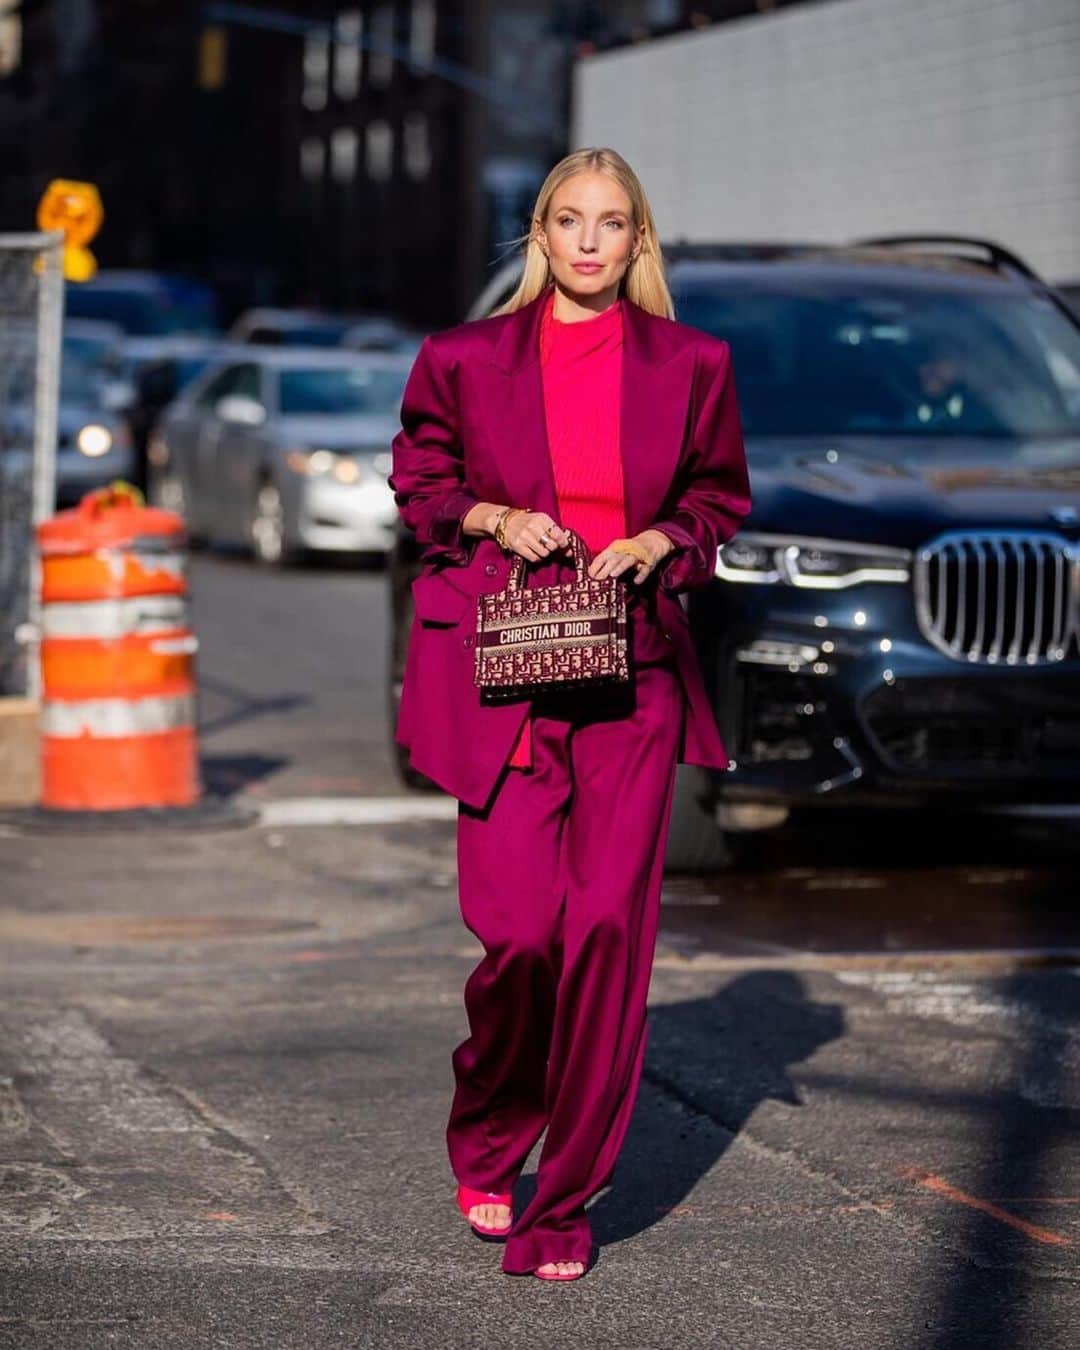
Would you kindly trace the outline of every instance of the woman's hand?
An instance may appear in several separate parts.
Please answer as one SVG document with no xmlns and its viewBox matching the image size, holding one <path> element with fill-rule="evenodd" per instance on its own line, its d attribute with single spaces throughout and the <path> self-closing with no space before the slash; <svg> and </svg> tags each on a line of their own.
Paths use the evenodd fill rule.
<svg viewBox="0 0 1080 1350">
<path fill-rule="evenodd" d="M 549 514 L 541 511 L 518 511 L 507 520 L 504 537 L 511 551 L 531 561 L 539 561 L 568 546 L 570 541 L 570 533 L 558 525 Z"/>
<path fill-rule="evenodd" d="M 595 579 L 621 575 L 631 569 L 635 571 L 633 580 L 637 585 L 649 577 L 662 559 L 672 552 L 675 546 L 672 540 L 660 530 L 649 528 L 632 537 L 632 541 L 640 546 L 650 559 L 648 563 L 639 560 L 628 552 L 621 552 L 609 545 L 594 556 L 589 566 L 589 575 Z M 612 544 L 617 545 L 624 541 L 614 540 Z"/>
</svg>

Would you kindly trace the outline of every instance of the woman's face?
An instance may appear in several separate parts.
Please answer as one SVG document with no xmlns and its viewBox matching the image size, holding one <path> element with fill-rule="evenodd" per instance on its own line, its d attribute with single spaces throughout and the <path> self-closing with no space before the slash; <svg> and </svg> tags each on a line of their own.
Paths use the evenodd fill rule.
<svg viewBox="0 0 1080 1350">
<path fill-rule="evenodd" d="M 537 235 L 547 254 L 556 283 L 582 303 L 594 308 L 599 301 L 606 305 L 617 298 L 619 284 L 627 269 L 631 255 L 640 246 L 641 230 L 635 234 L 629 197 L 613 178 L 601 172 L 582 172 L 564 181 L 556 190 L 549 205 L 546 222 L 537 224 Z"/>
</svg>

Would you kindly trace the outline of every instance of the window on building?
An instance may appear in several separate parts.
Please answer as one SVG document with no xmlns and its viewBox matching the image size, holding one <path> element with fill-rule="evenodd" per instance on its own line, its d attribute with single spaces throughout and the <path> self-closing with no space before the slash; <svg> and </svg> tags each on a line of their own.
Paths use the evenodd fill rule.
<svg viewBox="0 0 1080 1350">
<path fill-rule="evenodd" d="M 302 104 L 307 110 L 318 111 L 326 107 L 328 98 L 330 55 L 329 43 L 325 33 L 309 33 L 305 38 L 303 52 L 303 77 Z"/>
<path fill-rule="evenodd" d="M 366 168 L 368 176 L 375 181 L 384 181 L 391 178 L 393 170 L 393 130 L 389 123 L 384 120 L 370 122 L 366 129 Z"/>
<path fill-rule="evenodd" d="M 410 32 L 410 55 L 421 71 L 429 67 L 435 56 L 436 50 L 436 24 L 437 14 L 435 0 L 413 0 L 411 9 Z"/>
<path fill-rule="evenodd" d="M 323 141 L 317 137 L 307 137 L 300 143 L 300 168 L 303 179 L 310 182 L 318 182 L 323 178 L 325 171 L 326 150 Z"/>
<path fill-rule="evenodd" d="M 390 4 L 381 4 L 376 6 L 371 15 L 371 32 L 372 46 L 369 56 L 368 66 L 370 82 L 375 87 L 386 87 L 392 81 L 394 60 L 391 50 L 394 39 L 394 7 Z"/>
<path fill-rule="evenodd" d="M 408 177 L 417 180 L 425 178 L 431 170 L 431 156 L 427 117 L 423 113 L 411 112 L 404 117 L 402 131 L 402 153 L 404 170 Z"/>
<path fill-rule="evenodd" d="M 0 3 L 0 79 L 12 75 L 19 67 L 21 63 L 22 33 L 21 28 L 22 21 L 16 10 L 16 0 L 8 0 L 8 3 Z"/>
<path fill-rule="evenodd" d="M 355 178 L 358 154 L 358 133 L 353 127 L 339 127 L 331 134 L 330 143 L 331 173 L 334 179 L 339 182 L 350 182 Z"/>
<path fill-rule="evenodd" d="M 361 42 L 363 34 L 363 16 L 360 10 L 342 11 L 336 20 L 333 75 L 334 94 L 341 100 L 351 100 L 357 96 L 361 81 Z"/>
</svg>

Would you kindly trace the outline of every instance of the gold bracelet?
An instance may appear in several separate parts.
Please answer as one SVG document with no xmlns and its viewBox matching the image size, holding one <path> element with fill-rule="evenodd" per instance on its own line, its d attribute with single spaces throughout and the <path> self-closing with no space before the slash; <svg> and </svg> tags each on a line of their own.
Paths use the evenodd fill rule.
<svg viewBox="0 0 1080 1350">
<path fill-rule="evenodd" d="M 505 518 L 512 508 L 508 506 L 501 509 L 497 517 L 496 522 L 491 531 L 492 536 L 499 545 L 503 547 L 502 531 Z"/>
<path fill-rule="evenodd" d="M 503 550 L 508 548 L 505 531 L 510 518 L 513 514 L 524 512 L 532 508 L 519 508 L 511 507 L 505 509 L 501 515 L 493 533 L 496 541 Z"/>
</svg>

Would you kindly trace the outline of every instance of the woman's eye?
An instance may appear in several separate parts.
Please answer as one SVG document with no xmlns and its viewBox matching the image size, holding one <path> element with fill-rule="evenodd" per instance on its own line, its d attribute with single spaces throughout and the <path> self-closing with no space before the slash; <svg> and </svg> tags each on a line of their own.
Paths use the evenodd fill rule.
<svg viewBox="0 0 1080 1350">
<path fill-rule="evenodd" d="M 569 217 L 558 218 L 557 223 L 561 226 L 565 228 L 575 223 L 574 218 Z M 623 229 L 623 222 L 616 218 L 610 218 L 603 223 L 609 225 L 614 225 L 617 230 Z"/>
</svg>

